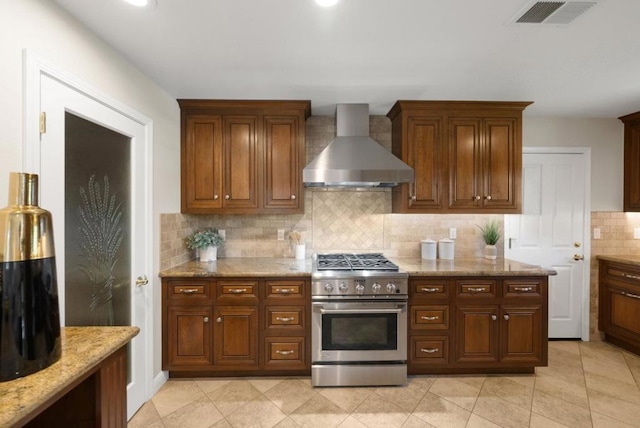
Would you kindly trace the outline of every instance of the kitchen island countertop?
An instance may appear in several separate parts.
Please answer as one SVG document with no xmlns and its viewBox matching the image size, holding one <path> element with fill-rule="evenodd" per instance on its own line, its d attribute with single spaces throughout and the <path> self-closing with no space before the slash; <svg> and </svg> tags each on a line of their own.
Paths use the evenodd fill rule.
<svg viewBox="0 0 640 428">
<path fill-rule="evenodd" d="M 268 258 L 221 258 L 213 262 L 200 262 L 196 260 L 190 261 L 162 271 L 160 277 L 288 277 L 310 276 L 313 268 L 311 259 L 299 260 L 291 258 Z M 490 260 L 482 258 L 460 258 L 452 260 L 425 260 L 418 258 L 389 257 L 389 259 L 398 265 L 401 270 L 407 272 L 411 276 L 545 276 L 557 274 L 554 270 L 502 258 L 495 260 Z"/>
<path fill-rule="evenodd" d="M 90 373 L 117 350 L 126 345 L 140 330 L 136 327 L 128 327 L 64 327 L 61 332 L 62 353 L 60 359 L 48 367 L 30 375 L 13 380 L 0 383 L 0 427 L 21 426 L 35 415 L 49 406 L 52 402 L 56 400 L 60 393 L 72 387 Z"/>
<path fill-rule="evenodd" d="M 634 266 L 636 267 L 640 267 L 640 255 L 598 255 L 597 258 L 599 260 L 603 260 L 616 263 L 621 263 Z"/>
</svg>

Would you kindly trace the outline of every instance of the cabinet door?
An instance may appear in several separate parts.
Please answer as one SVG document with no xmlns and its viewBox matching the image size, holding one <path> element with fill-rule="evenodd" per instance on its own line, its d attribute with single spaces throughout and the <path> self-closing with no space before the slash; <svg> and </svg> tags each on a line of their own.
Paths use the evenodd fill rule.
<svg viewBox="0 0 640 428">
<path fill-rule="evenodd" d="M 624 212 L 636 212 L 640 211 L 640 114 L 636 113 L 629 122 L 625 122 L 624 135 Z"/>
<path fill-rule="evenodd" d="M 169 306 L 167 310 L 166 323 L 166 341 L 165 358 L 162 369 L 169 370 L 177 366 L 209 366 L 213 364 L 211 344 L 212 344 L 212 311 L 211 307 Z"/>
<path fill-rule="evenodd" d="M 515 210 L 519 209 L 521 165 L 522 149 L 517 147 L 516 129 L 517 125 L 515 119 L 484 119 L 483 124 L 482 167 L 482 179 L 481 199 L 483 207 L 504 210 Z"/>
<path fill-rule="evenodd" d="M 514 362 L 523 362 L 542 363 L 545 352 L 543 354 L 543 348 L 542 315 L 543 311 L 541 305 L 528 305 L 526 306 L 503 306 L 500 320 L 501 326 L 501 360 L 503 363 Z"/>
<path fill-rule="evenodd" d="M 245 367 L 250 366 L 258 367 L 258 308 L 254 306 L 225 306 L 216 308 L 216 319 L 214 331 L 214 363 L 218 366 L 231 365 L 235 366 L 240 365 Z"/>
<path fill-rule="evenodd" d="M 284 209 L 288 212 L 302 212 L 303 204 L 303 197 L 301 177 L 302 165 L 304 161 L 301 157 L 304 153 L 304 142 L 301 137 L 300 130 L 302 120 L 300 115 L 265 115 L 263 121 L 263 125 L 265 137 L 265 171 L 264 208 L 270 211 Z"/>
<path fill-rule="evenodd" d="M 222 175 L 223 157 L 222 121 L 220 116 L 194 115 L 187 117 L 185 123 L 182 151 L 181 180 L 182 194 L 182 212 L 198 212 L 198 210 L 216 209 L 222 207 Z"/>
<path fill-rule="evenodd" d="M 258 115 L 253 115 L 223 116 L 224 164 L 224 196 L 223 207 L 231 209 L 257 209 L 259 198 L 258 191 L 258 150 L 257 137 Z"/>
<path fill-rule="evenodd" d="M 467 306 L 457 307 L 455 347 L 456 349 L 456 362 L 461 363 L 494 363 L 499 361 L 499 336 L 498 305 L 487 305 L 485 306 Z"/>
<path fill-rule="evenodd" d="M 415 184 L 411 186 L 408 202 L 408 208 L 423 211 L 432 209 L 437 211 L 443 207 L 443 162 L 442 119 L 416 116 L 409 116 L 407 120 L 407 154 L 406 163 L 415 170 Z"/>
<path fill-rule="evenodd" d="M 480 182 L 482 165 L 481 160 L 481 118 L 450 118 L 449 123 L 449 208 L 456 209 L 476 209 L 482 206 L 482 187 Z"/>
<path fill-rule="evenodd" d="M 612 333 L 624 336 L 633 340 L 640 341 L 640 323 L 638 322 L 640 310 L 640 292 L 636 291 L 632 292 L 621 288 L 605 284 L 603 290 L 605 294 L 602 304 L 601 314 L 605 314 L 601 323 L 601 328 L 607 333 Z"/>
</svg>

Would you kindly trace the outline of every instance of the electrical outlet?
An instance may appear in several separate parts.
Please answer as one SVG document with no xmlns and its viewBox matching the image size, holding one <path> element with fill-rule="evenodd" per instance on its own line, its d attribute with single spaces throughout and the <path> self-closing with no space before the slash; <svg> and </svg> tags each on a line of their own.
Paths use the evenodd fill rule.
<svg viewBox="0 0 640 428">
<path fill-rule="evenodd" d="M 226 239 L 226 233 L 224 229 L 220 229 L 219 228 L 218 233 L 221 237 L 224 242 Z"/>
<path fill-rule="evenodd" d="M 457 229 L 455 228 L 449 228 L 449 238 L 453 240 L 457 238 Z"/>
<path fill-rule="evenodd" d="M 593 231 L 593 239 L 601 239 L 601 229 L 599 228 L 594 228 Z"/>
<path fill-rule="evenodd" d="M 278 229 L 277 232 L 277 240 L 279 240 L 281 241 L 285 239 L 285 230 L 283 229 Z"/>
<path fill-rule="evenodd" d="M 634 228 L 634 239 L 640 239 L 640 228 Z"/>
</svg>

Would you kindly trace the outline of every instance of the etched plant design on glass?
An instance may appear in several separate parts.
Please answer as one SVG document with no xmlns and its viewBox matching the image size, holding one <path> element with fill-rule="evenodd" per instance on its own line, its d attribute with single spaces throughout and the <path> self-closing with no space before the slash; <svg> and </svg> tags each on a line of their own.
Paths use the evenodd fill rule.
<svg viewBox="0 0 640 428">
<path fill-rule="evenodd" d="M 107 175 L 104 176 L 104 183 L 102 191 L 95 179 L 95 175 L 91 175 L 87 189 L 80 187 L 80 194 L 81 203 L 78 208 L 79 222 L 79 229 L 83 239 L 79 243 L 84 261 L 80 266 L 81 271 L 87 276 L 92 286 L 90 308 L 94 315 L 95 325 L 114 325 L 113 298 L 113 291 L 115 279 L 113 272 L 118 260 L 117 254 L 123 239 L 123 229 L 121 225 L 123 213 L 122 202 L 116 202 L 116 194 L 110 194 L 109 179 Z"/>
</svg>

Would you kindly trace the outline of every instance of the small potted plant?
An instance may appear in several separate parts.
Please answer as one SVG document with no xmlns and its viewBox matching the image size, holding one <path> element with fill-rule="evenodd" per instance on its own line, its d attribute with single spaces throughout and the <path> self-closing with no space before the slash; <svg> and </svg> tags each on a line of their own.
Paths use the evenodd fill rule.
<svg viewBox="0 0 640 428">
<path fill-rule="evenodd" d="M 200 231 L 194 232 L 185 239 L 186 246 L 191 249 L 196 249 L 199 251 L 200 261 L 207 262 L 217 260 L 217 248 L 222 244 L 223 240 L 222 236 L 218 232 L 218 228 L 210 228 Z"/>
<path fill-rule="evenodd" d="M 484 254 L 485 258 L 493 260 L 497 258 L 497 249 L 496 245 L 500 238 L 500 233 L 499 222 L 496 220 L 490 220 L 483 226 L 478 226 L 482 232 L 483 239 L 485 243 Z"/>
</svg>

